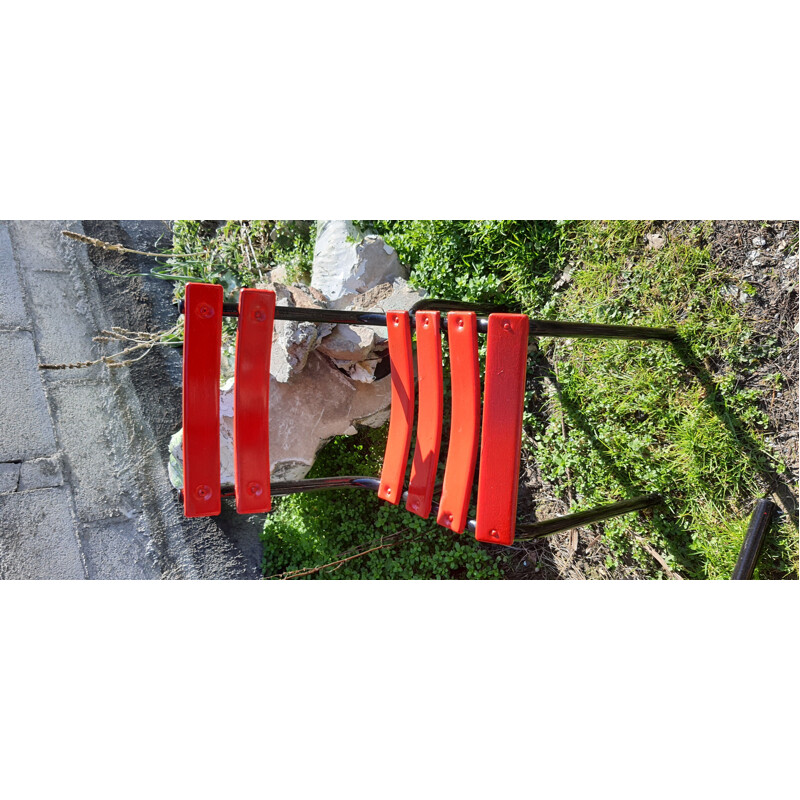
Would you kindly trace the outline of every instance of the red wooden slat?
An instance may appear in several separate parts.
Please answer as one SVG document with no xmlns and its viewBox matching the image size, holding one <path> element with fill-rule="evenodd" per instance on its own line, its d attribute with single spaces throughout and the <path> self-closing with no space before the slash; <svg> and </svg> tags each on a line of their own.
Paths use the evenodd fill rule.
<svg viewBox="0 0 800 800">
<path fill-rule="evenodd" d="M 270 359 L 275 309 L 275 293 L 267 290 L 241 289 L 239 301 L 239 312 L 236 351 L 234 396 L 234 467 L 236 506 L 238 513 L 257 513 L 271 511 L 269 444 L 269 401 Z"/>
<path fill-rule="evenodd" d="M 478 487 L 476 540 L 509 545 L 513 543 L 515 528 L 524 395 L 529 324 L 527 316 L 514 314 L 494 314 L 489 316 L 480 463 Z"/>
<path fill-rule="evenodd" d="M 185 335 L 183 353 L 183 430 L 184 512 L 187 517 L 199 517 L 217 515 L 221 510 L 220 487 L 220 372 L 223 288 L 218 285 L 190 283 L 186 287 L 185 306 Z"/>
<path fill-rule="evenodd" d="M 389 311 L 387 315 L 387 324 L 391 373 L 391 405 L 389 430 L 382 470 L 378 496 L 393 504 L 399 504 L 401 498 L 411 438 L 414 414 L 414 380 L 410 322 L 408 312 L 402 311 Z"/>
<path fill-rule="evenodd" d="M 423 518 L 428 518 L 431 509 L 441 442 L 443 411 L 442 351 L 440 329 L 440 315 L 438 311 L 419 311 L 416 316 L 418 383 L 419 404 L 416 442 L 408 489 L 407 510 Z"/>
<path fill-rule="evenodd" d="M 448 338 L 450 358 L 452 401 L 451 406 L 451 427 L 442 493 L 437 520 L 439 524 L 461 534 L 466 525 L 478 450 L 480 414 L 480 379 L 478 357 L 478 342 L 476 314 L 472 312 L 449 312 L 448 317 Z"/>
</svg>

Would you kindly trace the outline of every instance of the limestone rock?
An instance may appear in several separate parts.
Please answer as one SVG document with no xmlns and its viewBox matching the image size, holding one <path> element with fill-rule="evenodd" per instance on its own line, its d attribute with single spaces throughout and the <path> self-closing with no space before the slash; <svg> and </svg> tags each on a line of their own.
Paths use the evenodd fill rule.
<svg viewBox="0 0 800 800">
<path fill-rule="evenodd" d="M 381 237 L 372 235 L 364 236 L 350 220 L 325 220 L 318 222 L 311 281 L 311 285 L 320 291 L 333 301 L 347 294 L 359 293 L 385 282 L 391 283 L 396 277 L 408 278 L 408 270 L 400 261 L 395 250 L 384 242 Z"/>
<path fill-rule="evenodd" d="M 284 383 L 303 369 L 310 353 L 321 338 L 328 335 L 333 329 L 332 325 L 325 323 L 298 322 L 276 319 L 273 332 L 270 371 L 277 381 Z M 286 307 L 309 308 L 325 308 L 326 298 L 316 289 L 299 285 L 289 286 L 276 282 L 273 283 L 258 284 L 258 288 L 272 289 L 276 294 L 276 305 Z"/>
<path fill-rule="evenodd" d="M 368 383 L 353 381 L 331 365 L 327 359 L 317 353 L 311 353 L 303 370 L 290 381 L 281 383 L 273 376 L 270 382 L 270 467 L 272 480 L 293 480 L 303 478 L 311 467 L 320 448 L 332 437 L 356 432 L 356 426 L 379 427 L 388 420 L 391 391 L 390 376 Z M 220 391 L 220 446 L 222 483 L 233 483 L 233 380 L 228 380 Z M 173 484 L 179 489 L 183 484 L 182 430 L 170 440 L 169 476 Z"/>
</svg>

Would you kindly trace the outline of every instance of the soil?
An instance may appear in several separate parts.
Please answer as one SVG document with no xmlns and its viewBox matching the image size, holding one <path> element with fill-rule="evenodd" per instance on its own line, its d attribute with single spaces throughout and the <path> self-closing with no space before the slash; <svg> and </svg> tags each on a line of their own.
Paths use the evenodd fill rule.
<svg viewBox="0 0 800 800">
<path fill-rule="evenodd" d="M 737 374 L 739 387 L 762 389 L 765 399 L 760 405 L 771 421 L 765 438 L 787 465 L 787 471 L 781 475 L 771 472 L 762 475 L 764 496 L 772 499 L 779 507 L 772 525 L 778 524 L 786 513 L 797 527 L 798 437 L 798 265 L 797 251 L 798 221 L 659 221 L 648 236 L 661 236 L 667 239 L 684 238 L 699 246 L 708 246 L 715 261 L 730 276 L 725 288 L 759 336 L 773 338 L 778 342 L 777 355 L 763 359 L 753 371 Z M 516 544 L 505 570 L 508 579 L 647 579 L 661 569 L 667 578 L 677 578 L 648 543 L 640 542 L 652 555 L 652 569 L 645 569 L 632 559 L 609 571 L 605 558 L 610 554 L 602 535 L 602 522 L 593 526 L 554 535 L 527 543 Z M 569 504 L 559 498 L 555 487 L 541 477 L 533 457 L 526 458 L 523 447 L 523 476 L 520 487 L 518 517 L 528 519 L 543 519 L 568 513 Z M 543 371 L 529 387 L 541 392 L 548 392 L 548 377 Z M 723 372 L 723 365 L 706 360 L 705 367 L 712 379 Z M 783 376 L 782 386 L 776 389 L 769 377 L 777 372 Z M 704 230 L 699 240 L 694 232 L 699 225 Z"/>
</svg>

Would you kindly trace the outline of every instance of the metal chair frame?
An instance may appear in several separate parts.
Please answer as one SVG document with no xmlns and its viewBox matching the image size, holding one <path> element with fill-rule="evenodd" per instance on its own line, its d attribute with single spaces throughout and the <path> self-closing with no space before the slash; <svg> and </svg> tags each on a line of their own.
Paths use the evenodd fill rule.
<svg viewBox="0 0 800 800">
<path fill-rule="evenodd" d="M 347 488 L 368 489 L 394 505 L 404 501 L 408 510 L 426 518 L 433 512 L 440 524 L 457 532 L 468 530 L 481 541 L 505 545 L 560 532 L 659 504 L 661 495 L 651 494 L 544 521 L 516 524 L 516 508 L 525 366 L 528 336 L 646 340 L 675 340 L 679 334 L 672 328 L 593 324 L 531 319 L 491 305 L 423 299 L 407 312 L 370 312 L 278 307 L 272 291 L 243 289 L 238 304 L 222 303 L 222 287 L 209 284 L 187 284 L 186 300 L 179 303 L 179 313 L 187 315 L 184 354 L 184 510 L 187 517 L 220 514 L 222 497 L 234 497 L 239 513 L 257 513 L 270 510 L 272 496 Z M 274 319 L 387 327 L 392 375 L 392 400 L 389 439 L 381 477 L 345 476 L 274 482 L 269 480 L 268 397 L 271 338 Z M 221 486 L 219 478 L 219 351 L 222 317 L 241 318 L 237 338 L 234 428 L 235 486 Z M 459 414 L 461 429 L 473 427 L 471 445 L 451 436 L 444 486 L 434 486 L 441 434 L 441 331 L 449 332 L 452 369 L 458 356 L 468 378 L 453 379 L 453 421 Z M 438 380 L 420 380 L 420 410 L 416 445 L 408 489 L 405 484 L 415 397 L 411 333 L 417 331 L 420 377 L 438 372 Z M 480 410 L 480 376 L 477 372 L 477 333 L 489 334 L 482 427 L 475 417 Z M 466 509 L 473 487 L 479 426 L 481 438 L 481 468 L 478 473 L 478 520 L 466 520 Z M 458 500 L 447 499 L 448 484 L 457 487 Z M 431 499 L 443 489 L 439 503 Z"/>
</svg>

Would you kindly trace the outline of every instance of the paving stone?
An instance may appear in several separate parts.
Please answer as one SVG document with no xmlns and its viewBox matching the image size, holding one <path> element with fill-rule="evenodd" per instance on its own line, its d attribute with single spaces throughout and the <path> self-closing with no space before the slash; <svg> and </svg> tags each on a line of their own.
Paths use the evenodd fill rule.
<svg viewBox="0 0 800 800">
<path fill-rule="evenodd" d="M 0 579 L 84 579 L 86 574 L 70 508 L 69 490 L 65 487 L 54 489 L 46 489 L 0 496 Z"/>
<path fill-rule="evenodd" d="M 88 303 L 78 292 L 73 278 L 69 273 L 40 271 L 22 268 L 35 328 L 38 350 L 41 363 L 56 364 L 91 361 L 98 357 L 97 345 L 91 340 L 101 332 L 95 329 Z M 48 370 L 46 378 L 80 378 L 95 377 L 99 369 L 99 365 L 89 369 Z"/>
<path fill-rule="evenodd" d="M 28 327 L 29 325 L 23 299 L 22 291 L 13 256 L 12 247 L 7 225 L 3 224 L 0 227 L 0 327 Z"/>
<path fill-rule="evenodd" d="M 32 335 L 24 331 L 0 332 L 0 433 L 0 462 L 24 461 L 39 457 L 52 455 L 56 450 L 53 428 L 45 395 L 37 364 Z"/>
<path fill-rule="evenodd" d="M 17 259 L 22 274 L 32 269 L 68 272 L 70 268 L 65 261 L 66 247 L 70 245 L 60 233 L 61 229 L 69 226 L 57 221 L 28 220 L 24 221 L 11 221 L 8 226 Z"/>
<path fill-rule="evenodd" d="M 133 504 L 128 493 L 123 492 L 123 486 L 116 463 L 112 440 L 125 441 L 126 438 L 119 428 L 116 412 L 108 395 L 108 388 L 105 384 L 62 382 L 51 385 L 49 392 L 53 408 L 56 427 L 65 462 L 69 482 L 73 488 L 77 514 L 83 522 L 132 514 Z"/>
<path fill-rule="evenodd" d="M 26 491 L 34 489 L 59 487 L 64 484 L 60 456 L 56 455 L 49 458 L 43 458 L 25 462 L 20 465 L 19 483 L 18 491 Z"/>
<path fill-rule="evenodd" d="M 0 493 L 16 492 L 19 482 L 20 464 L 16 463 L 0 463 Z"/>
<path fill-rule="evenodd" d="M 158 579 L 161 575 L 155 563 L 155 555 L 151 548 L 147 548 L 146 541 L 136 527 L 133 521 L 126 520 L 118 523 L 101 522 L 80 525 L 79 533 L 90 579 Z"/>
</svg>

